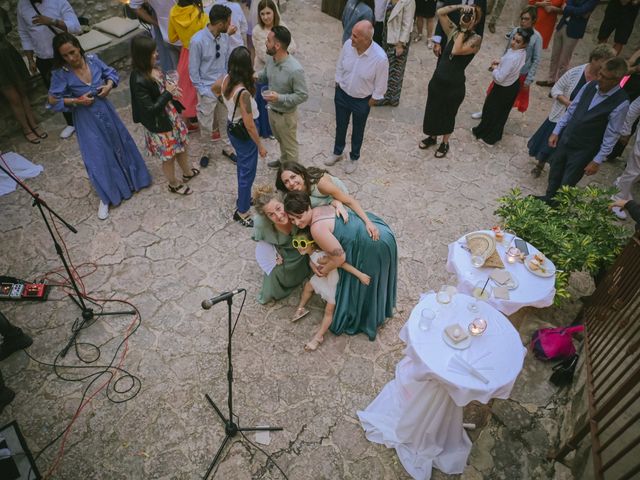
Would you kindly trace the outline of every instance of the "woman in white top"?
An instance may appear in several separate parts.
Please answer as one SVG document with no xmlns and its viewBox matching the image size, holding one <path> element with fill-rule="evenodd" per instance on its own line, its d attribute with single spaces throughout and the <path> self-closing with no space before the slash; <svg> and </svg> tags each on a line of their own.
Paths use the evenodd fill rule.
<svg viewBox="0 0 640 480">
<path fill-rule="evenodd" d="M 567 71 L 553 86 L 550 95 L 554 100 L 548 117 L 529 140 L 527 145 L 529 155 L 536 158 L 538 162 L 535 167 L 531 170 L 531 174 L 536 178 L 540 177 L 546 163 L 555 149 L 548 144 L 548 140 L 557 123 L 564 114 L 573 99 L 584 84 L 596 79 L 603 64 L 608 60 L 616 56 L 616 52 L 611 45 L 599 44 L 590 52 L 589 63 L 577 66 Z"/>
<path fill-rule="evenodd" d="M 254 0 L 257 4 L 257 22 L 253 28 L 252 33 L 252 40 L 255 48 L 254 69 L 257 72 L 261 71 L 265 66 L 268 56 L 266 49 L 266 40 L 268 34 L 274 26 L 287 26 L 281 21 L 279 10 L 276 4 L 273 0 Z M 262 92 L 268 88 L 268 84 L 256 83 L 256 99 L 260 116 L 258 123 L 258 130 L 261 137 L 266 138 L 273 136 L 268 119 L 267 103 L 262 97 Z M 295 53 L 296 47 L 292 37 L 291 42 L 287 50 L 291 54 Z"/>
<path fill-rule="evenodd" d="M 236 152 L 237 161 L 238 196 L 233 219 L 246 227 L 253 227 L 253 221 L 249 212 L 251 200 L 251 188 L 256 175 L 258 153 L 263 159 L 267 153 L 261 142 L 255 122 L 259 115 L 256 103 L 253 97 L 255 93 L 254 72 L 252 65 L 250 52 L 246 47 L 240 46 L 233 50 L 228 61 L 228 75 L 216 82 L 212 87 L 213 93 L 222 99 L 228 111 L 228 136 Z"/>
<path fill-rule="evenodd" d="M 482 112 L 482 120 L 479 125 L 472 129 L 474 136 L 492 146 L 502 138 L 504 128 L 515 99 L 517 97 L 520 86 L 519 76 L 520 72 L 526 61 L 526 48 L 533 33 L 531 29 L 520 29 L 512 36 L 511 47 L 500 60 L 492 62 L 490 69 L 493 75 L 493 84 L 490 91 L 485 100 Z"/>
</svg>

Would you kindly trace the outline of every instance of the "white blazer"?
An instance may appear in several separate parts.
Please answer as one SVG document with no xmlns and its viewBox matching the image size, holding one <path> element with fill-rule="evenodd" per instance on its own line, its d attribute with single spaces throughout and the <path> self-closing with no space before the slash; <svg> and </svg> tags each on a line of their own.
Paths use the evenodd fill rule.
<svg viewBox="0 0 640 480">
<path fill-rule="evenodd" d="M 415 10 L 415 0 L 399 0 L 390 13 L 387 23 L 387 35 L 386 42 L 389 44 L 397 44 L 398 42 L 402 42 L 406 45 L 410 42 L 411 30 L 412 32 Z"/>
</svg>

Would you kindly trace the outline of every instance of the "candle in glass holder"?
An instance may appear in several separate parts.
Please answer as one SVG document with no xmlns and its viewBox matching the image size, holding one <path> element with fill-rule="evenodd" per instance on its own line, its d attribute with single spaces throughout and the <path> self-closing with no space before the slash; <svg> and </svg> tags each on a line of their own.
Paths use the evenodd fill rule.
<svg viewBox="0 0 640 480">
<path fill-rule="evenodd" d="M 515 247 L 511 247 L 507 250 L 506 254 L 506 258 L 507 262 L 511 264 L 515 264 L 519 259 L 521 255 L 521 251 L 517 248 Z"/>
<path fill-rule="evenodd" d="M 487 327 L 487 321 L 483 318 L 477 317 L 469 324 L 468 329 L 471 335 L 476 336 L 482 335 L 485 331 Z"/>
<path fill-rule="evenodd" d="M 500 226 L 491 227 L 495 237 L 495 238 L 498 243 L 502 243 L 504 239 L 504 232 L 502 231 Z"/>
</svg>

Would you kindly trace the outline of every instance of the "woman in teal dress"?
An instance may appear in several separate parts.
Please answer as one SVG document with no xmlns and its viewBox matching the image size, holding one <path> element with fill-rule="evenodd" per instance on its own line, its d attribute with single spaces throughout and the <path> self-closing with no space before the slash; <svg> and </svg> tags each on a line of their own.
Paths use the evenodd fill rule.
<svg viewBox="0 0 640 480">
<path fill-rule="evenodd" d="M 285 212 L 281 194 L 270 186 L 260 186 L 255 188 L 253 194 L 254 206 L 257 212 L 253 219 L 254 223 L 253 239 L 257 241 L 264 241 L 275 246 L 278 253 L 278 263 L 269 274 L 264 274 L 262 287 L 258 297 L 259 303 L 264 304 L 272 300 L 278 300 L 286 297 L 311 274 L 308 258 L 299 254 L 298 250 L 293 247 L 291 240 L 297 229 L 290 221 L 288 216 Z"/>
<path fill-rule="evenodd" d="M 380 237 L 378 230 L 374 223 L 370 220 L 358 201 L 348 193 L 348 189 L 341 180 L 333 176 L 326 170 L 315 167 L 307 167 L 295 162 L 284 162 L 279 168 L 276 179 L 276 187 L 283 193 L 297 191 L 304 192 L 309 195 L 312 208 L 324 205 L 332 205 L 336 210 L 336 215 L 342 218 L 347 223 L 349 219 L 348 213 L 344 206 L 345 205 L 355 212 L 365 224 L 367 231 L 372 239 L 376 240 Z"/>
<path fill-rule="evenodd" d="M 309 194 L 299 191 L 287 193 L 284 200 L 284 207 L 293 224 L 300 229 L 310 227 L 312 237 L 329 258 L 328 262 L 320 266 L 316 274 L 324 275 L 346 262 L 371 277 L 370 285 L 363 285 L 355 276 L 339 271 L 340 278 L 338 283 L 336 295 L 336 306 L 330 330 L 337 335 L 344 333 L 352 335 L 361 332 L 366 333 L 370 340 L 374 340 L 379 327 L 384 323 L 385 319 L 392 316 L 397 297 L 397 247 L 394 234 L 386 223 L 374 214 L 368 213 L 366 215 L 379 234 L 378 241 L 372 239 L 369 230 L 362 219 L 353 214 L 346 224 L 342 218 L 336 218 L 335 208 L 331 206 L 320 206 L 312 209 Z"/>
</svg>

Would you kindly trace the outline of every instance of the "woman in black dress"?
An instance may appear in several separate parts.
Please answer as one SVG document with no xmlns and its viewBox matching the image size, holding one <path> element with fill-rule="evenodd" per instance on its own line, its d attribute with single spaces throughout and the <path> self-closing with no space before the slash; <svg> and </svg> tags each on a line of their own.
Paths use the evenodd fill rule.
<svg viewBox="0 0 640 480">
<path fill-rule="evenodd" d="M 482 38 L 473 31 L 482 18 L 482 10 L 477 6 L 453 5 L 440 8 L 437 12 L 439 21 L 448 40 L 428 87 L 428 94 L 423 123 L 423 133 L 428 136 L 419 143 L 419 149 L 426 149 L 437 144 L 437 136 L 442 135 L 443 139 L 435 153 L 436 158 L 443 158 L 449 152 L 449 138 L 454 129 L 457 112 L 465 96 L 465 77 L 464 73 L 466 68 L 480 48 Z M 461 10 L 460 25 L 456 26 L 447 15 L 456 10 Z"/>
<path fill-rule="evenodd" d="M 12 27 L 7 12 L 0 8 L 0 66 L 0 90 L 7 99 L 16 119 L 22 127 L 25 139 L 31 143 L 36 144 L 49 135 L 39 127 L 32 110 L 27 91 L 27 84 L 29 80 L 29 74 L 23 59 L 6 37 Z"/>
</svg>

